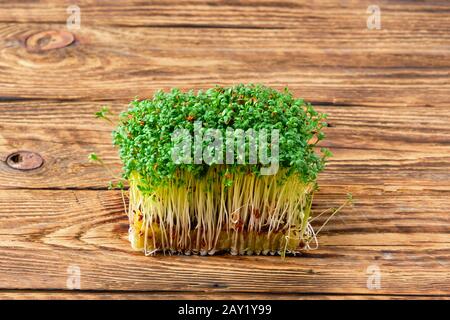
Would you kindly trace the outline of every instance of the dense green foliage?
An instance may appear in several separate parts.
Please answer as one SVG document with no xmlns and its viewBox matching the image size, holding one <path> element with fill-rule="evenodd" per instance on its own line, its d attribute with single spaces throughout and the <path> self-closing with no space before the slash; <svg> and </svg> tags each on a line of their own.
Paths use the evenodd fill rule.
<svg viewBox="0 0 450 320">
<path fill-rule="evenodd" d="M 201 121 L 204 129 L 211 128 L 220 129 L 225 137 L 226 127 L 246 130 L 251 128 L 255 130 L 266 129 L 278 129 L 280 134 L 279 147 L 279 165 L 287 175 L 295 173 L 305 182 L 314 181 L 318 173 L 323 169 L 326 157 L 330 155 L 327 149 L 321 149 L 322 154 L 317 154 L 314 150 L 315 145 L 325 137 L 321 129 L 326 126 L 324 114 L 316 112 L 312 106 L 301 99 L 297 99 L 286 89 L 282 92 L 260 85 L 250 84 L 224 88 L 218 86 L 205 91 L 185 92 L 175 89 L 169 92 L 157 92 L 152 99 L 131 102 L 129 110 L 121 114 L 119 127 L 113 132 L 114 144 L 120 148 L 120 156 L 124 164 L 124 177 L 127 178 L 134 171 L 146 180 L 146 184 L 153 188 L 175 177 L 180 170 L 189 172 L 195 176 L 204 174 L 210 166 L 206 164 L 177 164 L 173 162 L 171 153 L 173 145 L 172 134 L 176 129 L 188 129 L 192 134 L 195 121 Z M 221 165 L 221 175 L 230 172 L 258 172 L 262 164 L 238 164 Z"/>
</svg>

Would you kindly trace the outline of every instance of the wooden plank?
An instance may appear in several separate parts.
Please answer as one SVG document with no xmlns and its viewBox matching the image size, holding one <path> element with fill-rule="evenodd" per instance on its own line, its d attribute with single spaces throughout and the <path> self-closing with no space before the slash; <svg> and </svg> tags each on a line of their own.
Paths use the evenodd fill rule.
<svg viewBox="0 0 450 320">
<path fill-rule="evenodd" d="M 333 126 L 327 129 L 328 138 L 322 145 L 329 147 L 334 154 L 327 169 L 320 175 L 320 184 L 327 186 L 340 186 L 342 192 L 357 192 L 362 188 L 378 194 L 405 190 L 437 190 L 448 191 L 450 187 L 450 173 L 448 169 L 450 132 L 448 125 L 450 110 L 445 107 L 401 107 L 319 106 L 318 110 L 329 113 L 329 122 Z M 98 153 L 118 176 L 121 167 L 117 152 L 112 145 L 110 132 L 114 128 L 107 123 L 94 118 L 93 113 L 107 103 L 116 114 L 127 107 L 126 102 L 56 102 L 34 101 L 32 102 L 8 102 L 0 103 L 0 188 L 105 188 L 112 177 L 108 171 L 97 165 L 89 163 L 87 158 L 89 153 L 94 152 Z M 19 150 L 27 150 L 39 153 L 44 159 L 44 164 L 40 169 L 29 171 L 19 171 L 6 166 L 5 159 L 12 153 Z"/>
<path fill-rule="evenodd" d="M 229 85 L 239 82 L 260 82 L 279 88 L 289 86 L 296 94 L 308 100 L 333 104 L 424 106 L 448 106 L 450 37 L 436 25 L 444 28 L 447 23 L 433 14 L 421 23 L 417 34 L 402 24 L 400 29 L 366 30 L 363 25 L 350 30 L 315 25 L 314 31 L 300 25 L 298 29 L 280 30 L 250 29 L 114 27 L 84 26 L 74 33 L 75 41 L 71 43 L 54 35 L 50 36 L 47 30 L 53 30 L 57 33 L 66 32 L 65 25 L 0 23 L 0 51 L 2 55 L 0 62 L 0 96 L 3 100 L 26 99 L 73 99 L 98 100 L 113 99 L 128 100 L 136 96 L 147 97 L 156 90 L 173 87 L 190 88 L 207 88 L 217 84 Z M 36 46 L 42 46 L 51 39 L 63 47 L 50 50 L 36 51 Z M 347 21 L 336 14 L 337 21 Z M 424 27 L 427 23 L 434 28 L 429 30 Z"/>
<path fill-rule="evenodd" d="M 320 237 L 321 247 L 300 257 L 289 257 L 283 260 L 279 257 L 185 256 L 166 256 L 146 257 L 141 253 L 131 251 L 127 238 L 128 226 L 119 192 L 97 190 L 1 190 L 0 195 L 0 279 L 1 289 L 66 289 L 69 266 L 79 267 L 81 272 L 81 290 L 112 290 L 222 292 L 320 293 L 327 294 L 385 294 L 448 295 L 450 291 L 448 276 L 450 269 L 449 217 L 448 213 L 449 199 L 448 194 L 419 193 L 406 195 L 367 195 L 364 191 L 354 196 L 358 200 L 353 209 L 347 207 L 338 219 L 334 220 Z M 316 199 L 315 209 L 338 204 L 342 199 L 323 190 Z M 368 267 L 378 267 L 381 273 L 381 286 L 378 290 L 367 289 Z"/>
<path fill-rule="evenodd" d="M 69 32 L 66 28 L 67 1 L 44 1 L 17 4 L 0 0 L 0 257 L 0 298 L 85 298 L 188 299 L 251 298 L 259 299 L 450 298 L 450 223 L 449 118 L 450 67 L 449 6 L 448 1 L 380 1 L 382 30 L 366 30 L 368 1 L 297 1 L 291 0 L 233 1 L 125 1 L 120 3 L 80 1 L 82 17 L 81 30 Z M 320 248 L 298 257 L 205 257 L 165 256 L 149 257 L 131 251 L 127 238 L 128 227 L 120 192 L 103 190 L 111 177 L 104 169 L 87 162 L 89 152 L 99 153 L 117 174 L 121 171 L 116 149 L 111 146 L 110 127 L 91 116 L 105 102 L 116 112 L 124 109 L 133 96 L 148 97 L 156 90 L 176 87 L 196 89 L 237 82 L 261 82 L 279 88 L 288 85 L 296 95 L 316 103 L 319 110 L 329 113 L 328 139 L 323 143 L 336 154 L 319 180 L 322 187 L 312 208 L 317 212 L 343 202 L 346 192 L 353 192 L 355 200 L 354 208 L 346 208 L 327 225 L 319 236 Z M 30 150 L 43 155 L 44 165 L 37 170 L 19 171 L 6 166 L 6 157 L 17 150 Z M 81 291 L 67 291 L 68 270 L 69 266 L 81 268 Z M 368 289 L 367 283 L 372 267 L 380 270 L 380 288 Z M 314 221 L 315 228 L 325 223 L 325 216 Z"/>
<path fill-rule="evenodd" d="M 19 290 L 7 291 L 0 291 L 0 300 L 21 300 L 25 299 L 42 300 L 103 300 L 112 300 L 116 299 L 125 300 L 402 300 L 406 299 L 411 300 L 449 300 L 450 296 L 390 295 L 325 295 L 319 294 L 315 295 L 299 294 L 281 294 L 259 293 L 244 294 L 242 293 L 182 293 L 178 292 L 166 293 L 142 292 L 95 292 L 72 290 L 74 291 L 54 291 L 50 290 L 42 291 L 27 291 Z"/>
<path fill-rule="evenodd" d="M 331 29 L 343 28 L 350 29 L 365 28 L 368 16 L 367 7 L 374 4 L 370 0 L 356 1 L 352 0 L 340 1 L 327 0 L 315 1 L 283 0 L 274 1 L 270 0 L 246 1 L 242 0 L 224 1 L 181 1 L 177 0 L 155 1 L 148 1 L 130 0 L 118 2 L 112 1 L 76 1 L 81 11 L 83 25 L 152 26 L 205 27 L 264 28 L 295 28 L 301 25 L 313 30 L 327 27 Z M 429 28 L 445 31 L 448 24 L 447 14 L 450 8 L 446 0 L 436 1 L 430 0 L 417 2 L 412 0 L 400 1 L 381 0 L 376 3 L 382 9 L 383 26 L 390 28 L 412 27 L 416 30 L 425 30 Z M 66 10 L 70 3 L 63 0 L 46 0 L 37 2 L 16 3 L 12 4 L 7 1 L 0 2 L 0 22 L 40 22 L 65 23 L 69 15 Z M 441 20 L 445 24 L 434 24 L 430 17 Z"/>
</svg>

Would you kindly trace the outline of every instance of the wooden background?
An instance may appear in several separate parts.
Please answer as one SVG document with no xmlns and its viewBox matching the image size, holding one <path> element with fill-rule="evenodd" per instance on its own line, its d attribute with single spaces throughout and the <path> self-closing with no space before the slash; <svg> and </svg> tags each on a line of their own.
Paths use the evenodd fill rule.
<svg viewBox="0 0 450 320">
<path fill-rule="evenodd" d="M 293 298 L 450 298 L 450 79 L 450 3 L 446 1 L 303 1 L 287 0 L 173 1 L 57 1 L 0 1 L 0 298 Z M 111 145 L 111 127 L 94 119 L 93 113 L 106 104 L 117 112 L 125 109 L 133 97 L 149 97 L 155 90 L 174 87 L 199 89 L 219 84 L 229 85 L 241 82 L 259 82 L 279 88 L 288 85 L 297 96 L 305 98 L 329 115 L 331 126 L 325 143 L 335 155 L 320 178 L 321 188 L 314 206 L 316 211 L 343 203 L 347 192 L 353 193 L 356 203 L 330 222 L 319 237 L 321 247 L 300 257 L 237 257 L 225 256 L 203 257 L 170 256 L 146 257 L 131 251 L 127 238 L 127 223 L 119 192 L 106 190 L 109 174 L 86 160 L 90 151 L 100 154 L 116 173 L 121 171 L 116 150 Z M 18 170 L 6 165 L 7 156 L 18 151 L 32 151 L 43 157 L 43 166 L 33 170 Z M 81 29 L 69 31 L 66 26 L 67 6 L 74 3 L 81 7 Z M 367 6 L 378 4 L 381 10 L 381 30 L 368 30 L 366 23 L 368 17 Z M 81 291 L 67 288 L 68 268 L 76 266 L 81 270 Z M 366 285 L 374 267 L 380 271 L 380 286 L 371 289 Z"/>
</svg>

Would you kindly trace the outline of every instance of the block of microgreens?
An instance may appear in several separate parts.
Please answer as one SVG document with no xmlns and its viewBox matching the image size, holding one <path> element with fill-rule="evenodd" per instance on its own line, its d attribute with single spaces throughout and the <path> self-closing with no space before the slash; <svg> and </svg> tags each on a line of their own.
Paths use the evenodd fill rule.
<svg viewBox="0 0 450 320">
<path fill-rule="evenodd" d="M 294 97 L 287 89 L 280 91 L 261 85 L 241 85 L 230 87 L 217 87 L 196 92 L 174 89 L 169 92 L 158 91 L 151 99 L 132 101 L 128 110 L 120 115 L 118 125 L 113 132 L 114 145 L 119 149 L 128 200 L 127 212 L 130 224 L 129 237 L 132 247 L 147 254 L 168 253 L 212 255 L 217 253 L 279 255 L 299 253 L 317 246 L 317 231 L 311 227 L 313 194 L 318 189 L 317 176 L 324 168 L 326 160 L 331 154 L 326 148 L 318 149 L 317 145 L 324 137 L 322 130 L 326 125 L 326 115 L 316 111 L 311 104 Z M 174 156 L 175 147 L 182 139 L 184 143 L 182 161 Z M 255 133 L 263 131 L 267 133 L 260 145 L 255 147 Z M 259 161 L 262 157 L 262 142 L 266 142 L 266 161 Z M 96 115 L 109 121 L 107 108 Z M 328 219 L 343 207 L 332 209 Z M 268 166 L 276 164 L 276 170 L 267 170 Z M 101 162 L 93 153 L 91 159 Z M 208 134 L 209 129 L 214 129 L 214 135 Z M 257 156 L 250 154 L 258 148 Z M 277 138 L 275 146 L 273 138 L 276 132 Z M 209 159 L 202 162 L 202 156 Z M 238 137 L 236 133 L 245 134 Z"/>
</svg>

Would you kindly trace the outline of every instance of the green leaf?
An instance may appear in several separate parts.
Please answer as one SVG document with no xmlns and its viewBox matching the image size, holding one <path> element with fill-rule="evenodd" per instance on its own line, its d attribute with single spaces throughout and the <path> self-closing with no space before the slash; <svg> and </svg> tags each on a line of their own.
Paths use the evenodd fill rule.
<svg viewBox="0 0 450 320">
<path fill-rule="evenodd" d="M 95 153 L 90 153 L 88 157 L 89 161 L 94 162 L 101 162 L 101 161 L 97 154 Z"/>
<path fill-rule="evenodd" d="M 279 129 L 279 167 L 288 169 L 289 175 L 297 174 L 303 182 L 315 181 L 319 172 L 323 170 L 326 161 L 332 154 L 325 148 L 319 155 L 313 147 L 325 137 L 323 131 L 325 115 L 316 111 L 312 105 L 301 99 L 294 98 L 288 89 L 280 91 L 258 84 L 241 84 L 226 88 L 218 86 L 205 91 L 182 91 L 175 88 L 169 92 L 158 91 L 152 98 L 144 100 L 133 100 L 128 110 L 120 115 L 121 122 L 113 133 L 114 145 L 118 146 L 120 158 L 124 164 L 124 177 L 128 178 L 132 172 L 136 172 L 145 179 L 145 184 L 150 190 L 175 179 L 177 173 L 185 171 L 200 177 L 211 167 L 204 163 L 174 163 L 171 156 L 174 143 L 170 135 L 177 129 L 185 129 L 193 136 L 194 122 L 202 122 L 203 131 L 208 128 L 220 130 L 225 141 L 227 127 L 241 129 L 245 132 L 250 129 L 259 130 L 263 128 L 269 131 Z M 222 166 L 219 171 L 228 170 L 232 172 L 260 172 L 261 164 L 242 164 L 237 160 L 243 158 L 235 151 L 234 163 Z M 105 106 L 95 115 L 103 119 L 111 113 Z M 249 142 L 247 138 L 241 146 L 245 151 L 245 158 L 248 162 Z M 191 146 L 192 157 L 196 149 L 193 142 Z M 224 184 L 230 184 L 225 179 Z"/>
<path fill-rule="evenodd" d="M 112 122 L 108 117 L 108 115 L 112 115 L 112 114 L 110 110 L 107 106 L 103 106 L 100 110 L 95 113 L 95 117 L 99 119 L 103 119 L 107 121 L 112 123 Z"/>
</svg>

